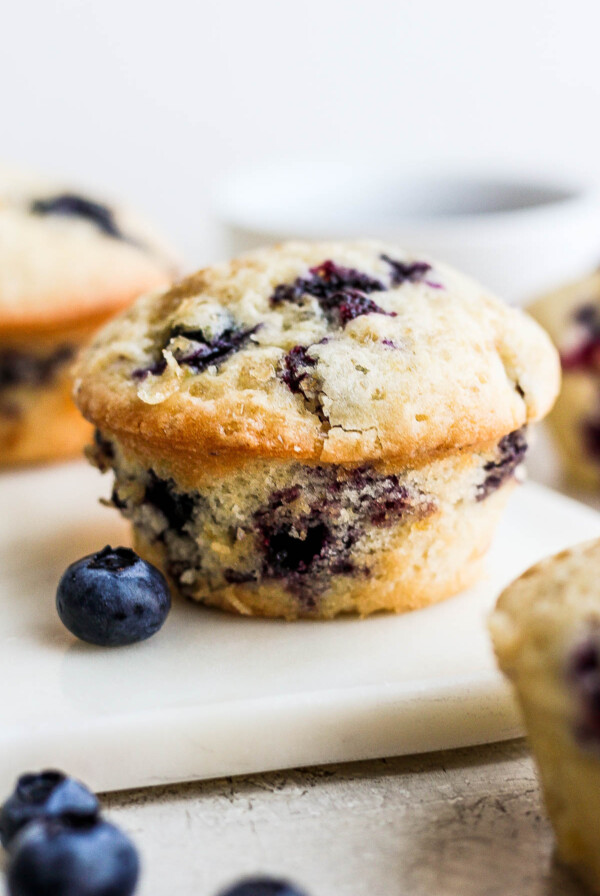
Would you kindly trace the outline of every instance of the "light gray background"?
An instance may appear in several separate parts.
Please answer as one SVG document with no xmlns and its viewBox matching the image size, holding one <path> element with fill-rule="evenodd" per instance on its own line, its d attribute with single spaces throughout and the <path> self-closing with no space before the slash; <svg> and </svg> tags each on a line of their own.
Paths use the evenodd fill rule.
<svg viewBox="0 0 600 896">
<path fill-rule="evenodd" d="M 302 0 L 175 0 L 159 3 L 125 0 L 24 0 L 0 6 L 2 112 L 0 118 L 0 157 L 70 175 L 123 194 L 151 213 L 198 265 L 213 251 L 213 232 L 209 226 L 210 189 L 228 168 L 288 154 L 359 151 L 396 153 L 400 162 L 414 159 L 542 162 L 566 171 L 588 172 L 600 178 L 600 52 L 600 6 L 592 0 L 506 0 L 501 3 L 476 0 Z"/>
</svg>

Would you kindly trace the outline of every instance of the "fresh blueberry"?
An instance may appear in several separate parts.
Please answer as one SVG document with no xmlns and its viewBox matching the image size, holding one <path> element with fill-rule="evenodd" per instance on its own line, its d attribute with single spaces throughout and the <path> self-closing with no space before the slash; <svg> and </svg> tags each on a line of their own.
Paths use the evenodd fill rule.
<svg viewBox="0 0 600 896">
<path fill-rule="evenodd" d="M 0 809 L 0 842 L 6 847 L 21 828 L 33 820 L 58 817 L 66 814 L 75 817 L 94 819 L 98 816 L 99 806 L 97 798 L 84 784 L 55 770 L 48 770 L 38 773 L 30 773 L 20 776 L 13 792 Z"/>
<path fill-rule="evenodd" d="M 169 612 L 171 601 L 169 589 L 161 572 L 127 548 L 106 546 L 101 552 L 89 555 L 70 565 L 62 576 L 57 589 L 56 604 L 60 620 L 73 634 L 85 641 L 103 646 L 118 646 L 134 643 L 148 638 L 161 628 Z"/>
<path fill-rule="evenodd" d="M 222 891 L 218 896 L 305 896 L 304 891 L 300 890 L 297 886 L 285 880 L 263 876 L 245 878 L 238 883 Z"/>
<path fill-rule="evenodd" d="M 66 217 L 77 217 L 92 223 L 105 235 L 118 239 L 125 239 L 115 222 L 114 214 L 110 208 L 76 194 L 64 193 L 44 199 L 34 201 L 31 206 L 31 213 L 38 215 L 54 215 Z"/>
<path fill-rule="evenodd" d="M 139 875 L 139 861 L 136 849 L 126 835 L 113 825 L 105 821 L 65 816 L 60 818 L 31 821 L 14 839 L 7 869 L 8 896 L 130 896 L 134 891 Z"/>
</svg>

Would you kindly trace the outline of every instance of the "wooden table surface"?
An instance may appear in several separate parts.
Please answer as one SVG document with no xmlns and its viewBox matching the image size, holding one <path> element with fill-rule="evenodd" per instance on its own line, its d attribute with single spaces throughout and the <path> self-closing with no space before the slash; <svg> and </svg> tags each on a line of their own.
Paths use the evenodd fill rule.
<svg viewBox="0 0 600 896">
<path fill-rule="evenodd" d="M 310 896 L 566 896 L 579 896 L 583 891 L 554 860 L 552 833 L 542 805 L 533 763 L 523 740 L 427 755 L 264 774 L 106 795 L 101 802 L 112 819 L 130 832 L 141 852 L 145 870 L 138 896 L 211 896 L 243 875 L 260 872 L 285 876 L 301 885 Z"/>
</svg>

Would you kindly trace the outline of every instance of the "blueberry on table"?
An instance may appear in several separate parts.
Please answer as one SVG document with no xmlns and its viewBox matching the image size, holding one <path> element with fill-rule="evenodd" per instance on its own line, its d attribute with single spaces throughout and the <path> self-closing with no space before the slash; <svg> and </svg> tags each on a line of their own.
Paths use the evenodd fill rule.
<svg viewBox="0 0 600 896">
<path fill-rule="evenodd" d="M 96 819 L 99 811 L 99 804 L 97 798 L 84 784 L 55 770 L 48 770 L 38 773 L 28 773 L 19 777 L 13 792 L 0 808 L 0 841 L 6 848 L 20 829 L 33 820 L 55 818 L 64 815 L 91 820 Z"/>
<path fill-rule="evenodd" d="M 305 896 L 304 892 L 296 886 L 285 880 L 263 876 L 246 878 L 222 891 L 218 896 Z"/>
<path fill-rule="evenodd" d="M 46 819 L 30 822 L 15 838 L 7 868 L 8 896 L 130 896 L 134 891 L 139 875 L 139 861 L 136 849 L 124 833 L 108 822 L 66 816 L 56 819 Z"/>
<path fill-rule="evenodd" d="M 68 630 L 82 640 L 101 646 L 122 646 L 147 639 L 159 630 L 167 617 L 172 602 L 167 582 L 160 571 L 127 548 L 106 546 L 102 551 L 86 556 L 69 566 L 61 578 L 57 589 L 56 604 L 59 617 Z"/>
</svg>

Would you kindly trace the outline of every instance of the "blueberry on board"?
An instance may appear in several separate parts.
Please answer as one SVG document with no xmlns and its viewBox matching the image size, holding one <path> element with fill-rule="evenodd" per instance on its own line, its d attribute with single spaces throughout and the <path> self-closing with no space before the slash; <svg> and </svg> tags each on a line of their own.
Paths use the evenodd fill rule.
<svg viewBox="0 0 600 896">
<path fill-rule="evenodd" d="M 69 566 L 61 578 L 57 589 L 56 604 L 59 617 L 68 630 L 82 640 L 101 646 L 118 646 L 130 644 L 147 639 L 159 630 L 167 617 L 171 603 L 169 588 L 162 573 L 128 548 L 106 546 L 102 551 L 86 556 Z"/>
<path fill-rule="evenodd" d="M 97 798 L 84 784 L 56 770 L 46 770 L 41 772 L 24 774 L 18 778 L 13 792 L 0 808 L 0 841 L 6 848 L 19 830 L 31 821 L 65 815 L 93 820 L 98 816 L 99 804 Z"/>
<path fill-rule="evenodd" d="M 32 821 L 15 837 L 7 869 L 8 896 L 130 896 L 134 891 L 139 875 L 139 861 L 136 849 L 126 835 L 115 826 L 105 821 L 64 816 L 60 818 Z"/>
<path fill-rule="evenodd" d="M 263 876 L 246 878 L 222 891 L 218 896 L 305 896 L 304 892 L 291 883 L 285 880 Z"/>
</svg>

